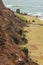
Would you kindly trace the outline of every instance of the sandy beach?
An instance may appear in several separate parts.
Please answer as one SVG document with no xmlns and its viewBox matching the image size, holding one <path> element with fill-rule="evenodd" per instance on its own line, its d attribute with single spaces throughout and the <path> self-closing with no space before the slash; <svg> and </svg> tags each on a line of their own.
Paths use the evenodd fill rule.
<svg viewBox="0 0 43 65">
<path fill-rule="evenodd" d="M 26 36 L 27 40 L 28 38 L 27 48 L 29 49 L 30 53 L 29 54 L 32 59 L 33 60 L 39 64 L 39 65 L 43 65 L 43 21 L 35 17 L 29 16 L 23 16 L 27 18 L 26 19 L 29 21 L 30 19 L 30 21 L 35 20 L 35 22 L 31 24 L 29 24 L 29 27 L 26 27 L 23 29 L 29 32 L 24 34 L 26 34 Z"/>
</svg>

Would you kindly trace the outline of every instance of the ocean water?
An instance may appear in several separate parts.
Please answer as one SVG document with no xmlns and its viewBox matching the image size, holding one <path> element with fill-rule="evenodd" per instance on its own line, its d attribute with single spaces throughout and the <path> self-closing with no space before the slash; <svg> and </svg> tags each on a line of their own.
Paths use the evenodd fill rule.
<svg viewBox="0 0 43 65">
<path fill-rule="evenodd" d="M 8 1 L 4 0 L 3 1 L 5 5 L 15 5 L 9 8 L 13 10 L 13 11 L 17 11 L 15 10 L 19 8 L 21 12 L 26 13 L 33 15 L 39 15 L 42 19 L 43 17 L 43 0 L 6 0 Z"/>
</svg>

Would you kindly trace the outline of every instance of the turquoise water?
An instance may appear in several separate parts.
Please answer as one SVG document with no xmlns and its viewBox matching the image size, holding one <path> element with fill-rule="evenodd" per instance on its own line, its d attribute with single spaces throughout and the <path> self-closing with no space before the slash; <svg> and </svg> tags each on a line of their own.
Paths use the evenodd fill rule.
<svg viewBox="0 0 43 65">
<path fill-rule="evenodd" d="M 14 7 L 9 7 L 13 10 L 16 11 L 17 8 L 19 8 L 21 12 L 30 13 L 39 13 L 43 14 L 43 0 L 3 0 L 4 4 L 7 5 L 14 5 Z M 15 8 L 15 6 L 16 6 L 16 7 Z"/>
</svg>

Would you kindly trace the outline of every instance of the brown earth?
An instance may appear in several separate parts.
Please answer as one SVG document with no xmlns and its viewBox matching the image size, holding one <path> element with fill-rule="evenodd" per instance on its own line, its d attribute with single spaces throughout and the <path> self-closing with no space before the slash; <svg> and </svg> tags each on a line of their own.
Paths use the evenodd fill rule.
<svg viewBox="0 0 43 65">
<path fill-rule="evenodd" d="M 21 51 L 18 45 L 19 43 L 20 44 L 24 43 L 23 42 L 20 35 L 17 33 L 24 25 L 25 27 L 25 23 L 23 22 L 18 18 L 14 15 L 14 12 L 7 8 L 3 5 L 2 0 L 0 0 L 0 65 L 39 65 L 37 64 L 30 59 L 31 58 L 28 59 L 25 54 Z M 18 44 L 17 44 L 16 45 L 15 38 L 18 42 Z"/>
</svg>

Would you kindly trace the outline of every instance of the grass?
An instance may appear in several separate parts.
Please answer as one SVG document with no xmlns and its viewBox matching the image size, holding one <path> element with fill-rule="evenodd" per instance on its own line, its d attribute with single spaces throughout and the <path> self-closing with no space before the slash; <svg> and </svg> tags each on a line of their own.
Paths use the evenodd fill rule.
<svg viewBox="0 0 43 65">
<path fill-rule="evenodd" d="M 23 15 L 16 13 L 15 13 L 16 16 L 20 18 L 20 20 L 24 21 L 25 23 L 27 20 Z"/>
<path fill-rule="evenodd" d="M 22 49 L 27 48 L 26 45 L 20 45 L 21 50 Z"/>
</svg>

